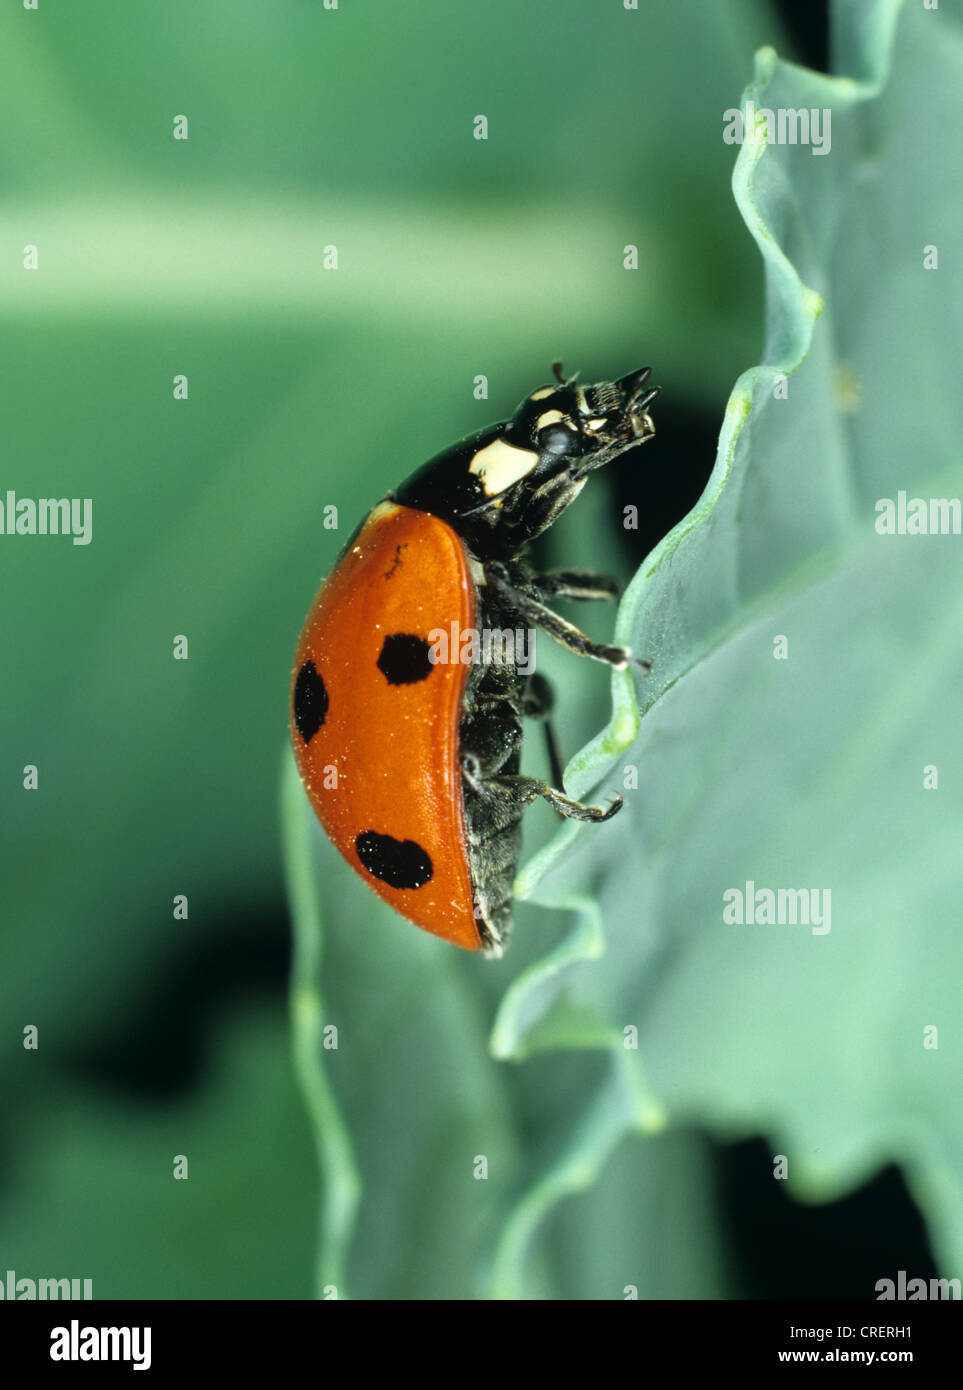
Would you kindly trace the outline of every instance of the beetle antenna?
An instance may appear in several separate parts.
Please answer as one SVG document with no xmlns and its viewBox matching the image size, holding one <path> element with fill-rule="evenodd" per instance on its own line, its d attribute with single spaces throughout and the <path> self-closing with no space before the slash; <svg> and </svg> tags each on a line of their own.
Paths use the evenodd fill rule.
<svg viewBox="0 0 963 1390">
<path fill-rule="evenodd" d="M 574 373 L 570 378 L 565 377 L 562 364 L 559 360 L 552 363 L 552 370 L 559 385 L 564 387 L 570 385 L 575 382 L 578 376 L 578 372 Z"/>
</svg>

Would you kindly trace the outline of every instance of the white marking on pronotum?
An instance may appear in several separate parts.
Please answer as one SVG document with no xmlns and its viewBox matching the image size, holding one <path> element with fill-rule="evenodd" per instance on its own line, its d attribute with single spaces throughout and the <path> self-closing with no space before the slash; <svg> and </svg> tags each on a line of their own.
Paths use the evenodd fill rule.
<svg viewBox="0 0 963 1390">
<path fill-rule="evenodd" d="M 388 501 L 382 501 L 375 506 L 370 513 L 368 519 L 369 522 L 379 522 L 388 520 L 400 511 L 400 507 L 395 503 Z"/>
<path fill-rule="evenodd" d="M 556 388 L 549 386 L 538 389 L 531 395 L 529 399 L 534 402 L 544 399 L 555 394 Z"/>
<path fill-rule="evenodd" d="M 538 462 L 539 455 L 531 450 L 517 448 L 499 438 L 476 453 L 468 470 L 480 478 L 486 496 L 491 497 L 502 492 L 530 472 Z"/>
<path fill-rule="evenodd" d="M 558 422 L 569 423 L 563 413 L 559 409 L 554 409 L 543 413 L 536 419 L 536 428 L 540 430 L 551 424 Z"/>
</svg>

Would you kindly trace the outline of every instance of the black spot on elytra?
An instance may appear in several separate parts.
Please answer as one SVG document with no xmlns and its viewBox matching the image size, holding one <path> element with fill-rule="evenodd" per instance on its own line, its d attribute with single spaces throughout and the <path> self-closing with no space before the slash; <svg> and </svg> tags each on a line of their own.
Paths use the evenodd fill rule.
<svg viewBox="0 0 963 1390">
<path fill-rule="evenodd" d="M 356 836 L 355 846 L 359 859 L 364 867 L 375 877 L 395 888 L 420 888 L 432 878 L 433 868 L 431 858 L 419 844 L 411 840 L 400 841 L 370 830 Z"/>
<path fill-rule="evenodd" d="M 426 640 L 412 634 L 396 633 L 386 637 L 376 664 L 391 685 L 413 684 L 426 679 L 431 672 L 430 645 Z"/>
<path fill-rule="evenodd" d="M 293 698 L 293 707 L 295 724 L 305 744 L 309 743 L 311 739 L 324 724 L 329 705 L 329 698 L 323 679 L 310 659 L 301 668 L 296 679 Z"/>
</svg>

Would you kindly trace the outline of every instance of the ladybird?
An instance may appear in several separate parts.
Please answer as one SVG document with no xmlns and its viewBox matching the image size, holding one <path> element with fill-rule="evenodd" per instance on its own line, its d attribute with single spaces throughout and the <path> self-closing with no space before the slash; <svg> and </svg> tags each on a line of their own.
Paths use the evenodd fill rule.
<svg viewBox="0 0 963 1390">
<path fill-rule="evenodd" d="M 581 804 L 563 794 L 560 762 L 549 719 L 552 695 L 544 679 L 528 669 L 511 638 L 540 629 L 572 651 L 619 669 L 650 666 L 623 647 L 596 643 L 545 604 L 552 598 L 587 600 L 617 597 L 617 581 L 577 569 L 537 574 L 525 560 L 525 548 L 577 498 L 594 470 L 655 433 L 648 407 L 658 393 L 647 367 L 615 381 L 581 385 L 554 364 L 555 383 L 534 389 L 511 418 L 469 435 L 422 466 L 370 512 L 350 538 L 314 601 L 298 642 L 291 684 L 291 736 L 300 774 L 312 806 L 336 848 L 375 892 L 416 925 L 462 948 L 500 955 L 511 928 L 512 886 L 519 856 L 523 807 L 542 797 L 563 816 L 598 822 L 611 818 L 623 805 L 618 793 L 607 807 Z M 554 785 L 520 773 L 523 714 L 544 720 Z"/>
</svg>

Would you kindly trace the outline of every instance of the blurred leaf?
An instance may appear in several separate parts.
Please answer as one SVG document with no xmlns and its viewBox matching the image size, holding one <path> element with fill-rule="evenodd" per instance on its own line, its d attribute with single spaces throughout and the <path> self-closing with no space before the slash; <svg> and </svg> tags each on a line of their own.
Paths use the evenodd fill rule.
<svg viewBox="0 0 963 1390">
<path fill-rule="evenodd" d="M 220 1048 L 196 1093 L 168 1104 L 132 1104 L 127 1096 L 65 1084 L 41 1038 L 38 1052 L 21 1051 L 6 1097 L 16 1103 L 20 1124 L 6 1136 L 4 1170 L 17 1201 L 5 1203 L 0 1216 L 0 1265 L 23 1277 L 92 1278 L 94 1298 L 301 1298 L 307 1294 L 314 1235 L 304 1218 L 312 1190 L 310 1149 L 300 1101 L 290 1072 L 281 1019 L 261 1008 L 219 1018 Z M 174 1159 L 181 1154 L 188 1159 L 187 1178 L 174 1178 Z"/>
<path fill-rule="evenodd" d="M 323 1204 L 320 1213 L 315 1293 L 322 1298 L 332 1286 L 342 1298 L 346 1293 L 344 1266 L 359 1199 L 360 1182 L 350 1142 L 328 1079 L 323 1059 L 337 1047 L 329 1045 L 336 1039 L 333 1032 L 326 1038 L 326 1008 L 320 989 L 323 943 L 318 887 L 312 864 L 310 830 L 306 799 L 292 755 L 286 749 L 281 787 L 282 839 L 286 857 L 288 892 L 291 904 L 294 939 L 290 1004 L 294 1063 L 315 1141 L 322 1183 Z"/>
<path fill-rule="evenodd" d="M 961 164 L 949 164 L 938 179 L 920 152 L 938 147 L 961 122 L 963 51 L 958 23 L 943 11 L 851 0 L 836 7 L 836 48 L 857 78 L 814 75 L 761 50 L 747 98 L 758 108 L 832 108 L 832 154 L 815 157 L 806 146 L 744 145 L 733 176 L 736 199 L 763 256 L 768 291 L 765 361 L 738 379 L 723 426 L 715 471 L 701 503 L 644 564 L 622 605 L 619 636 L 656 662 L 643 687 L 641 730 L 627 677 L 615 677 L 616 712 L 606 732 L 572 764 L 570 787 L 578 795 L 609 769 L 637 766 L 640 784 L 610 828 L 568 826 L 521 877 L 542 903 L 589 907 L 598 924 L 531 968 L 506 998 L 493 1035 L 495 1050 L 520 1056 L 548 1045 L 584 1047 L 591 1034 L 626 1067 L 641 1058 L 636 1102 L 608 1112 L 608 1146 L 653 1111 L 653 1092 L 675 1123 L 700 1122 L 727 1136 L 764 1131 L 789 1161 L 790 1188 L 802 1199 L 828 1201 L 894 1159 L 903 1165 L 947 1274 L 958 1273 L 963 1257 L 959 1050 L 952 1046 L 961 967 L 958 924 L 961 741 L 957 701 L 963 656 L 959 537 L 877 535 L 875 501 L 904 489 L 912 496 L 957 497 L 963 492 L 955 347 L 963 309 L 959 277 Z M 831 932 L 816 936 L 807 926 L 726 926 L 722 894 L 751 880 L 761 887 L 817 887 L 832 891 Z M 585 1150 L 586 1123 L 575 1123 L 569 1152 L 543 1173 L 506 1228 L 506 1247 L 526 1210 Z M 923 269 L 923 247 L 938 241 L 941 271 Z M 923 790 L 925 765 L 940 766 L 940 791 Z M 941 1050 L 923 1050 L 926 1025 L 941 1027 Z M 623 1051 L 622 1029 L 638 1027 L 639 1051 Z M 788 400 L 773 397 L 778 372 L 789 373 Z M 585 1104 L 588 1117 L 603 1108 L 602 1082 Z M 773 640 L 788 637 L 789 660 L 774 660 Z"/>
</svg>

